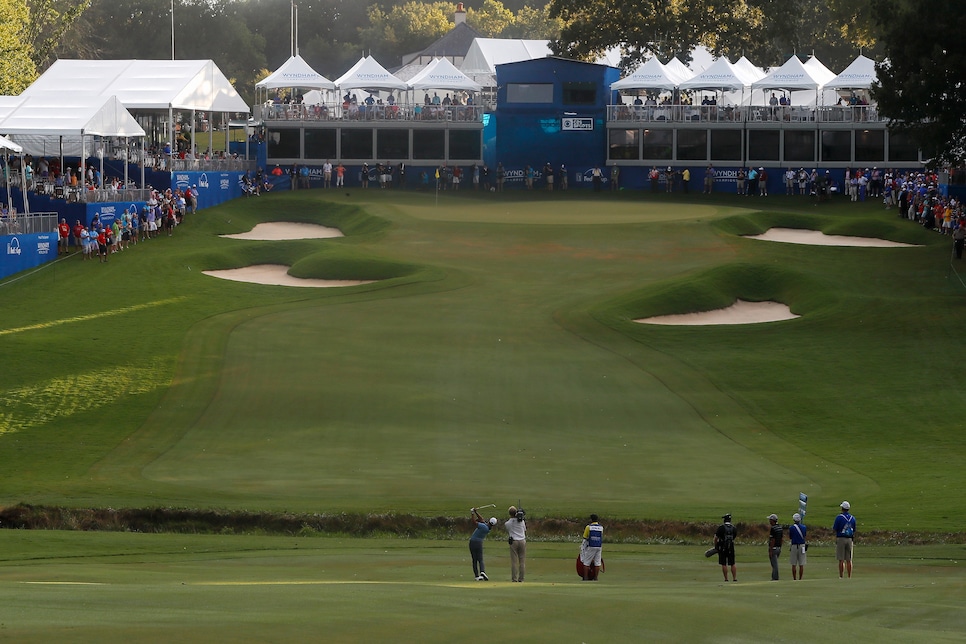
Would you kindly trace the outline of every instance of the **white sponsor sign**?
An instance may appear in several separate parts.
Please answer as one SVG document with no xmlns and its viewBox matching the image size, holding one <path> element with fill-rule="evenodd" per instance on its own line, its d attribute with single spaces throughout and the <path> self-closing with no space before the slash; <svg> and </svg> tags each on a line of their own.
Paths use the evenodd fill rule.
<svg viewBox="0 0 966 644">
<path fill-rule="evenodd" d="M 594 119 L 591 117 L 566 117 L 562 119 L 561 130 L 580 131 L 594 131 Z"/>
</svg>

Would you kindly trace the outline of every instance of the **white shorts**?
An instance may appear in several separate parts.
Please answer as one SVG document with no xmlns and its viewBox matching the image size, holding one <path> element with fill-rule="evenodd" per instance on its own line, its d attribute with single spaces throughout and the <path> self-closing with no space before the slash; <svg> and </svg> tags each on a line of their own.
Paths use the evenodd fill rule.
<svg viewBox="0 0 966 644">
<path fill-rule="evenodd" d="M 148 225 L 151 232 L 157 231 L 157 222 L 155 221 L 150 221 Z"/>
<path fill-rule="evenodd" d="M 791 544 L 790 551 L 790 564 L 793 566 L 802 566 L 806 565 L 806 559 L 807 557 L 804 544 Z"/>
<path fill-rule="evenodd" d="M 580 553 L 581 562 L 586 566 L 601 566 L 602 560 L 602 547 L 582 547 Z"/>
</svg>

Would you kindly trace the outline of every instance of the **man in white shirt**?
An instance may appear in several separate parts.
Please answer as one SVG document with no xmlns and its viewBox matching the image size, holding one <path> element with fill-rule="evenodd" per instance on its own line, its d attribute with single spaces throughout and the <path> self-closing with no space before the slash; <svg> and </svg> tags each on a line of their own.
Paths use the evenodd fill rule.
<svg viewBox="0 0 966 644">
<path fill-rule="evenodd" d="M 511 582 L 523 582 L 525 574 L 526 536 L 526 524 L 524 518 L 525 513 L 522 508 L 519 509 L 511 505 L 508 510 L 510 518 L 505 522 L 510 550 L 511 566 Z"/>
</svg>

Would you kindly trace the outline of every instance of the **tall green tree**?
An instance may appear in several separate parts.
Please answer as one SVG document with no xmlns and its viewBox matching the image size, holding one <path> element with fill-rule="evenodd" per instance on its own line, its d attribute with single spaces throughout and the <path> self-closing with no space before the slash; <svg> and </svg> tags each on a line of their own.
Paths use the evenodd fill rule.
<svg viewBox="0 0 966 644">
<path fill-rule="evenodd" d="M 38 70 L 45 70 L 55 59 L 57 52 L 62 51 L 66 40 L 71 40 L 75 24 L 90 6 L 92 0 L 28 0 L 29 18 L 23 38 L 32 45 L 32 59 Z M 79 46 L 80 42 L 75 40 L 74 44 Z"/>
<path fill-rule="evenodd" d="M 0 0 L 0 95 L 19 95 L 36 77 L 36 67 L 31 57 L 32 49 L 29 41 L 24 38 L 29 24 L 29 14 L 25 0 Z"/>
<path fill-rule="evenodd" d="M 502 37 L 508 28 L 514 24 L 515 18 L 514 13 L 499 0 L 484 0 L 479 9 L 467 8 L 467 23 L 486 37 L 493 38 Z"/>
<path fill-rule="evenodd" d="M 629 67 L 651 55 L 667 58 L 676 55 L 685 61 L 696 44 L 703 44 L 716 53 L 726 53 L 737 50 L 754 37 L 761 25 L 764 14 L 747 0 L 551 0 L 549 16 L 562 19 L 566 23 L 559 39 L 551 45 L 555 53 L 591 60 L 611 47 L 620 46 L 624 52 L 623 66 Z"/>
<path fill-rule="evenodd" d="M 769 66 L 781 64 L 794 54 L 805 55 L 813 54 L 832 69 L 844 69 L 861 50 L 868 55 L 874 55 L 874 13 L 871 7 L 871 0 L 749 0 L 750 5 L 760 11 L 763 18 L 758 33 L 741 47 L 741 52 L 758 65 Z"/>
<path fill-rule="evenodd" d="M 966 162 L 966 48 L 963 44 L 963 35 L 966 31 L 966 17 L 961 0 L 934 0 L 924 3 L 907 0 L 874 0 L 873 4 L 881 42 L 886 59 L 877 65 L 878 82 L 872 93 L 881 113 L 890 119 L 889 130 L 910 133 L 927 154 L 935 154 L 938 161 Z"/>
<path fill-rule="evenodd" d="M 424 3 L 411 0 L 404 3 L 395 5 L 387 9 L 379 5 L 372 5 L 369 10 L 369 25 L 359 30 L 360 44 L 385 66 L 390 67 L 400 64 L 402 55 L 421 50 L 451 30 L 455 26 L 452 20 L 455 10 L 455 4 L 450 2 L 440 2 Z"/>
<path fill-rule="evenodd" d="M 536 8 L 528 6 L 521 8 L 516 14 L 512 23 L 503 32 L 503 37 L 545 40 L 558 40 L 566 25 L 565 21 L 561 17 L 550 16 L 550 6 L 545 6 Z"/>
</svg>

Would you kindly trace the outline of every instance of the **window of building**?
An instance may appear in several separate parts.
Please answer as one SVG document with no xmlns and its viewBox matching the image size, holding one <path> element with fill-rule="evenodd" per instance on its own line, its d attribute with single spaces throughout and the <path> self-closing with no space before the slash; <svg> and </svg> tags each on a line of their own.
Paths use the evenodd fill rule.
<svg viewBox="0 0 966 644">
<path fill-rule="evenodd" d="M 356 159 L 373 160 L 373 142 L 372 129 L 341 129 L 341 157 L 345 159 Z"/>
<path fill-rule="evenodd" d="M 776 130 L 748 130 L 748 159 L 756 161 L 772 161 L 777 162 L 780 158 L 780 131 Z"/>
<path fill-rule="evenodd" d="M 663 129 L 659 130 L 642 130 L 642 158 L 645 160 L 672 160 L 672 151 L 673 131 L 669 129 Z"/>
<path fill-rule="evenodd" d="M 815 160 L 815 132 L 811 130 L 786 130 L 784 133 L 784 160 L 787 162 L 801 162 L 813 164 Z"/>
<path fill-rule="evenodd" d="M 382 160 L 391 159 L 409 159 L 409 130 L 401 129 L 376 129 L 377 143 L 377 158 Z"/>
<path fill-rule="evenodd" d="M 681 129 L 677 131 L 677 160 L 696 160 L 703 161 L 707 159 L 708 153 L 708 130 L 689 130 Z"/>
<path fill-rule="evenodd" d="M 507 103 L 553 103 L 553 83 L 509 83 L 507 86 Z"/>
<path fill-rule="evenodd" d="M 595 105 L 597 102 L 597 84 L 593 82 L 564 82 L 562 88 L 562 101 L 564 105 Z"/>
<path fill-rule="evenodd" d="M 333 129 L 305 129 L 305 159 L 333 159 L 338 157 L 336 136 L 337 130 Z"/>
<path fill-rule="evenodd" d="M 715 130 L 711 131 L 711 160 L 716 161 L 735 161 L 740 162 L 742 158 L 742 130 L 734 129 L 732 130 Z"/>
<path fill-rule="evenodd" d="M 640 136 L 640 130 L 622 130 L 612 129 L 608 131 L 609 141 L 609 159 L 634 160 L 639 159 Z"/>
<path fill-rule="evenodd" d="M 859 162 L 883 163 L 885 159 L 885 130 L 855 130 L 855 160 Z"/>
<path fill-rule="evenodd" d="M 889 133 L 888 139 L 889 143 L 889 161 L 906 162 L 904 161 L 918 162 L 919 158 L 919 147 L 908 133 L 898 132 Z"/>
<path fill-rule="evenodd" d="M 449 158 L 459 160 L 478 160 L 482 158 L 482 135 L 481 130 L 449 130 Z"/>
<path fill-rule="evenodd" d="M 852 157 L 851 143 L 852 141 L 852 131 L 823 131 L 821 134 L 821 160 L 824 162 L 852 162 Z"/>
<path fill-rule="evenodd" d="M 413 159 L 443 160 L 445 157 L 445 130 L 431 130 L 413 129 Z"/>
<path fill-rule="evenodd" d="M 277 130 L 268 130 L 266 137 L 267 143 L 267 156 L 270 158 L 291 158 L 296 159 L 301 157 L 301 129 L 279 129 Z"/>
</svg>

